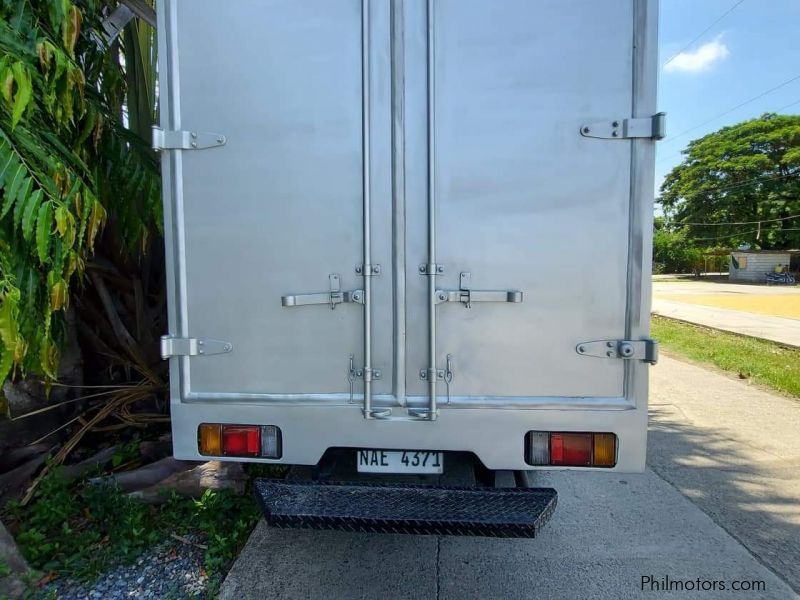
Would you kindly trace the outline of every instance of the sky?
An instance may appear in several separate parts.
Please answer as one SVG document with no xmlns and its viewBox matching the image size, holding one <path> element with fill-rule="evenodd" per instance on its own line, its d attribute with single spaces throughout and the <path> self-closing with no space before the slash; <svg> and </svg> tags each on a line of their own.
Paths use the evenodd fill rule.
<svg viewBox="0 0 800 600">
<path fill-rule="evenodd" d="M 681 161 L 680 151 L 692 140 L 722 127 L 770 112 L 800 114 L 800 0 L 661 0 L 659 32 L 659 84 L 658 109 L 667 113 L 667 137 L 657 143 L 656 176 L 656 194 L 665 175 Z"/>
</svg>

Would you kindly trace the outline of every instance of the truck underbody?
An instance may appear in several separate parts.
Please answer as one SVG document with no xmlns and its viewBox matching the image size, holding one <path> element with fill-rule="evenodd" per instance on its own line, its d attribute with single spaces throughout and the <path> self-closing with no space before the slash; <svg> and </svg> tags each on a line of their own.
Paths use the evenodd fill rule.
<svg viewBox="0 0 800 600">
<path fill-rule="evenodd" d="M 492 537 L 535 537 L 554 512 L 557 502 L 557 492 L 550 488 L 530 488 L 526 471 L 493 471 L 486 469 L 471 453 L 445 453 L 446 475 L 377 475 L 358 472 L 354 454 L 345 448 L 328 451 L 316 467 L 293 467 L 285 479 L 261 479 L 256 482 L 255 491 L 269 525 L 277 527 L 323 529 L 383 533 L 487 536 Z"/>
</svg>

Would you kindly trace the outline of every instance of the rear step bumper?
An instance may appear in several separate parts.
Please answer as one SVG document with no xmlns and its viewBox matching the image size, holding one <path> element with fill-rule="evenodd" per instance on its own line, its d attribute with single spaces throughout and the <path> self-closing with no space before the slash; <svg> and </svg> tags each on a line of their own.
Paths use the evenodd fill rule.
<svg viewBox="0 0 800 600">
<path fill-rule="evenodd" d="M 479 536 L 494 537 L 535 537 L 554 511 L 557 501 L 557 492 L 550 488 L 470 488 L 383 484 L 307 482 L 294 482 L 282 480 L 258 479 L 255 483 L 255 491 L 269 525 L 282 528 L 328 529 L 359 532 Z"/>
</svg>

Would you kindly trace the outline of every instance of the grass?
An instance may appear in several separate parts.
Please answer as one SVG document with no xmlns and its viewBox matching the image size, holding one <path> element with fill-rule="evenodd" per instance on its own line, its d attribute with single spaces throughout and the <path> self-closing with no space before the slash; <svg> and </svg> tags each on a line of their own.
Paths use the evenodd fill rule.
<svg viewBox="0 0 800 600">
<path fill-rule="evenodd" d="M 206 548 L 204 552 L 204 567 L 209 577 L 209 590 L 215 589 L 248 537 L 261 515 L 251 493 L 237 496 L 227 491 L 206 491 L 200 499 L 189 499 L 173 496 L 161 506 L 151 506 L 129 497 L 114 488 L 86 483 L 67 484 L 59 476 L 57 468 L 42 481 L 31 506 L 11 505 L 4 517 L 13 529 L 20 550 L 33 568 L 52 577 L 67 576 L 81 580 L 91 580 L 115 565 L 132 561 L 148 548 L 176 534 L 199 533 Z M 256 469 L 262 465 L 250 465 Z"/>
<path fill-rule="evenodd" d="M 686 357 L 693 360 L 710 364 L 724 370 L 787 394 L 800 398 L 800 350 L 786 347 L 769 341 L 746 337 L 661 317 L 654 316 L 651 323 L 652 336 L 660 342 L 662 348 L 668 352 Z"/>
</svg>

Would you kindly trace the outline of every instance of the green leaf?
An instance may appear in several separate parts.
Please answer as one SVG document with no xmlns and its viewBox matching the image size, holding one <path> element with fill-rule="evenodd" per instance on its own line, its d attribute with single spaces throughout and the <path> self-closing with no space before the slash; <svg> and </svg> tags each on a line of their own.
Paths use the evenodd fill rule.
<svg viewBox="0 0 800 600">
<path fill-rule="evenodd" d="M 68 7 L 66 10 L 66 17 L 62 24 L 62 37 L 64 45 L 71 56 L 74 56 L 74 48 L 79 34 L 81 21 L 81 12 L 73 5 L 66 3 Z"/>
<path fill-rule="evenodd" d="M 5 381 L 13 365 L 13 349 L 10 349 L 4 346 L 0 352 L 0 382 Z M 0 577 L 2 577 L 1 573 Z"/>
<path fill-rule="evenodd" d="M 14 129 L 24 113 L 33 95 L 33 89 L 30 72 L 24 63 L 18 62 L 13 65 L 12 70 L 17 87 L 13 103 L 11 128 Z"/>
<path fill-rule="evenodd" d="M 16 157 L 11 153 L 9 153 L 5 161 L 0 157 L 0 162 L 2 162 L 2 167 L 0 167 L 0 186 L 5 181 L 5 177 L 7 172 L 11 173 L 12 166 L 19 164 L 16 160 Z"/>
<path fill-rule="evenodd" d="M 16 194 L 24 179 L 27 171 L 23 165 L 17 163 L 17 168 L 15 172 L 10 176 L 10 180 L 8 180 L 8 184 L 6 187 L 6 192 L 12 196 L 16 196 Z"/>
<path fill-rule="evenodd" d="M 2 208 L 0 211 L 0 219 L 4 218 L 7 215 L 14 204 L 16 197 L 10 193 L 11 191 L 11 186 L 6 186 L 4 193 Z M 23 167 L 17 163 L 18 167 L 15 173 L 20 173 L 24 172 Z M 16 177 L 16 174 L 13 176 Z"/>
<path fill-rule="evenodd" d="M 23 237 L 27 242 L 31 239 L 33 232 L 37 214 L 42 200 L 43 194 L 42 190 L 40 189 L 30 195 L 26 203 L 23 214 L 22 225 Z"/>
<path fill-rule="evenodd" d="M 9 106 L 13 106 L 13 88 L 14 78 L 12 70 L 9 67 L 5 66 L 0 71 L 0 93 Z"/>
<path fill-rule="evenodd" d="M 33 179 L 29 177 L 23 183 L 19 188 L 18 192 L 17 190 L 16 201 L 19 203 L 25 202 L 29 197 L 31 193 L 33 185 Z"/>
<path fill-rule="evenodd" d="M 42 204 L 39 209 L 37 222 L 36 235 L 36 246 L 39 259 L 42 264 L 48 262 L 49 256 L 50 242 L 53 213 L 52 202 L 49 201 Z"/>
<path fill-rule="evenodd" d="M 0 218 L 4 218 L 11 208 L 15 204 L 17 193 L 27 171 L 23 165 L 19 165 L 11 179 L 11 183 L 5 188 L 5 193 L 2 214 L 0 214 Z M 16 209 L 15 212 L 15 222 L 17 221 L 16 216 Z"/>
<path fill-rule="evenodd" d="M 17 342 L 18 336 L 17 310 L 19 299 L 18 294 L 7 294 L 0 305 L 0 340 L 2 340 L 4 346 L 4 350 L 12 354 Z"/>
<path fill-rule="evenodd" d="M 66 247 L 71 248 L 74 243 L 76 234 L 74 217 L 67 207 L 62 204 L 55 212 L 56 230 L 63 240 Z"/>
</svg>

